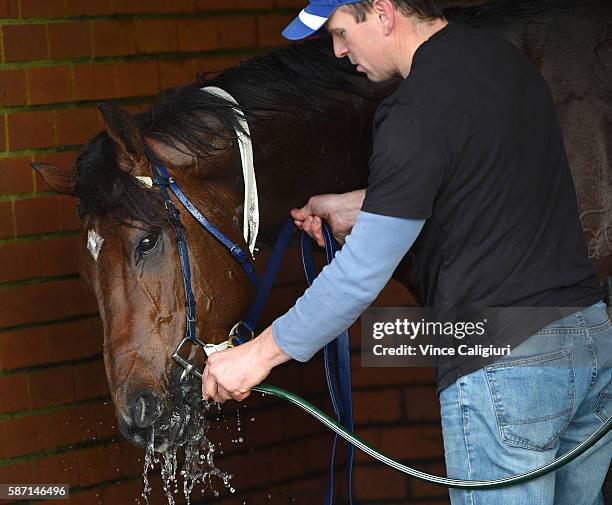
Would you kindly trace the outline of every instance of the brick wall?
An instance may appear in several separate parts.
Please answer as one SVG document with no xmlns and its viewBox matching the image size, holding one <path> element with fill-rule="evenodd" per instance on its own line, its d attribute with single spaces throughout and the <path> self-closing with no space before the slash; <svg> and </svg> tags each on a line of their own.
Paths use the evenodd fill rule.
<svg viewBox="0 0 612 505">
<path fill-rule="evenodd" d="M 70 503 L 107 504 L 130 503 L 142 493 L 142 451 L 124 442 L 117 432 L 101 357 L 102 337 L 95 301 L 79 279 L 76 253 L 78 223 L 73 199 L 51 194 L 29 165 L 35 160 L 69 167 L 80 145 L 102 128 L 95 102 L 109 99 L 134 112 L 144 109 L 161 89 L 192 81 L 198 71 L 218 71 L 252 55 L 283 43 L 278 33 L 304 1 L 287 0 L 0 0 L 0 483 L 69 483 L 73 489 Z M 331 435 L 294 407 L 255 396 L 244 405 L 226 405 L 212 434 L 225 452 L 216 459 L 220 467 L 234 473 L 238 494 L 210 501 L 222 503 L 311 503 L 321 501 L 324 492 Z M 358 354 L 359 327 L 351 329 L 354 358 L 355 411 L 358 433 L 390 455 L 436 473 L 443 473 L 442 445 L 432 371 L 360 369 Z M 447 491 L 407 479 L 359 454 L 355 474 L 355 493 L 358 504 L 447 503 Z M 274 371 L 269 381 L 302 394 L 329 412 L 320 358 L 308 364 L 288 364 Z M 304 287 L 296 259 L 294 273 L 289 268 L 273 295 L 268 320 L 288 306 Z M 388 305 L 412 303 L 404 289 L 391 283 L 377 303 Z M 237 437 L 236 410 L 240 411 L 244 443 L 232 443 Z M 162 503 L 159 480 L 154 480 L 154 503 Z"/>
</svg>

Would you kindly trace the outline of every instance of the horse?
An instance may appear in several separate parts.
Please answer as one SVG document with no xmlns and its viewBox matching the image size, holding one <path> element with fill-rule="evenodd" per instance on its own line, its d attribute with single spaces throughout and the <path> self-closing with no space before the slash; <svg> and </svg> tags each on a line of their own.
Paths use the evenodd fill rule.
<svg viewBox="0 0 612 505">
<path fill-rule="evenodd" d="M 366 187 L 373 115 L 379 102 L 395 90 L 398 82 L 370 83 L 345 61 L 334 58 L 330 40 L 326 37 L 279 49 L 244 62 L 211 78 L 202 73 L 197 82 L 167 91 L 149 111 L 133 117 L 115 105 L 99 105 L 106 129 L 84 145 L 71 171 L 47 164 L 34 164 L 52 190 L 76 196 L 81 224 L 81 272 L 94 291 L 104 329 L 104 362 L 121 433 L 130 440 L 144 446 L 155 426 L 155 447 L 159 452 L 184 441 L 186 431 L 175 413 L 198 402 L 199 383 L 192 378 L 180 381 L 181 370 L 170 356 L 185 333 L 185 308 L 180 261 L 158 188 L 145 186 L 138 177 L 151 177 L 151 167 L 146 153 L 149 148 L 164 164 L 200 212 L 233 241 L 247 249 L 242 233 L 243 181 L 237 139 L 244 130 L 239 119 L 247 119 L 253 144 L 260 205 L 260 248 L 272 243 L 290 208 L 303 205 L 313 194 L 346 192 Z M 610 167 L 612 115 L 610 90 L 612 43 L 609 34 L 612 10 L 603 0 L 589 1 L 567 6 L 545 1 L 496 2 L 482 7 L 449 10 L 449 18 L 498 33 L 522 48 L 547 78 L 557 105 L 581 209 L 581 218 L 590 252 L 602 278 L 612 275 L 612 173 Z M 185 212 L 183 220 L 189 243 L 199 339 L 212 343 L 222 342 L 247 305 L 254 291 L 244 271 L 226 250 Z M 415 287 L 408 263 L 402 262 L 394 276 L 411 289 Z M 240 109 L 225 99 L 201 89 L 212 85 L 228 91 L 238 102 Z"/>
</svg>

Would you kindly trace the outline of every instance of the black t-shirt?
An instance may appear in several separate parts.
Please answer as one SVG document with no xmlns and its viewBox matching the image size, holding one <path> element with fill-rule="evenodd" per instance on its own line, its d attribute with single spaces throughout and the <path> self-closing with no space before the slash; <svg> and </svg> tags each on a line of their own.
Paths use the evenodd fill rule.
<svg viewBox="0 0 612 505">
<path fill-rule="evenodd" d="M 368 186 L 362 210 L 376 214 L 428 220 L 411 251 L 426 307 L 505 307 L 512 306 L 587 307 L 603 298 L 582 234 L 576 195 L 550 90 L 538 70 L 519 49 L 503 38 L 451 22 L 417 49 L 409 76 L 401 82 L 398 90 L 379 105 L 374 122 L 374 144 Z M 438 370 L 438 390 L 487 363 L 467 357 L 453 361 L 453 366 Z M 511 342 L 513 347 L 530 335 L 519 335 Z"/>
</svg>

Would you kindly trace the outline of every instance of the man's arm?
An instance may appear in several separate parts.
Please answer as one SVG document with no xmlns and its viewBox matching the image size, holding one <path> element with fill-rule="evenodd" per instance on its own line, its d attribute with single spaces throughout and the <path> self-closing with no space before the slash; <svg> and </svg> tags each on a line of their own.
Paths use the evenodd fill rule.
<svg viewBox="0 0 612 505">
<path fill-rule="evenodd" d="M 336 255 L 332 263 L 324 268 L 312 285 L 287 313 L 273 322 L 272 331 L 277 344 L 287 354 L 298 361 L 307 361 L 319 350 L 350 326 L 379 294 L 391 277 L 395 269 L 415 241 L 425 221 L 392 217 L 360 212 L 351 234 L 346 237 L 346 243 Z"/>
<path fill-rule="evenodd" d="M 268 328 L 253 340 L 235 348 L 213 354 L 209 357 L 203 379 L 203 397 L 221 401 L 231 399 L 242 400 L 248 396 L 251 389 L 265 379 L 273 367 L 291 358 L 305 361 L 352 324 L 374 299 L 386 284 L 397 266 L 416 239 L 425 221 L 393 217 L 361 212 L 344 246 L 336 255 L 331 264 L 325 267 L 313 284 L 288 312 L 273 323 L 272 330 Z"/>
</svg>

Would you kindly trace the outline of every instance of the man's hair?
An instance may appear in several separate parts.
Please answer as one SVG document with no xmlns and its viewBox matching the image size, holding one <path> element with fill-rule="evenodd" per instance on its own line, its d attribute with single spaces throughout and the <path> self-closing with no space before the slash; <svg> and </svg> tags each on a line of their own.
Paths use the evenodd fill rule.
<svg viewBox="0 0 612 505">
<path fill-rule="evenodd" d="M 423 20 L 431 20 L 444 17 L 443 10 L 438 0 L 391 0 L 397 9 L 403 14 L 407 16 L 415 16 Z M 363 22 L 373 6 L 374 0 L 362 0 L 361 2 L 350 4 L 345 4 L 343 8 L 352 12 L 357 23 Z"/>
</svg>

